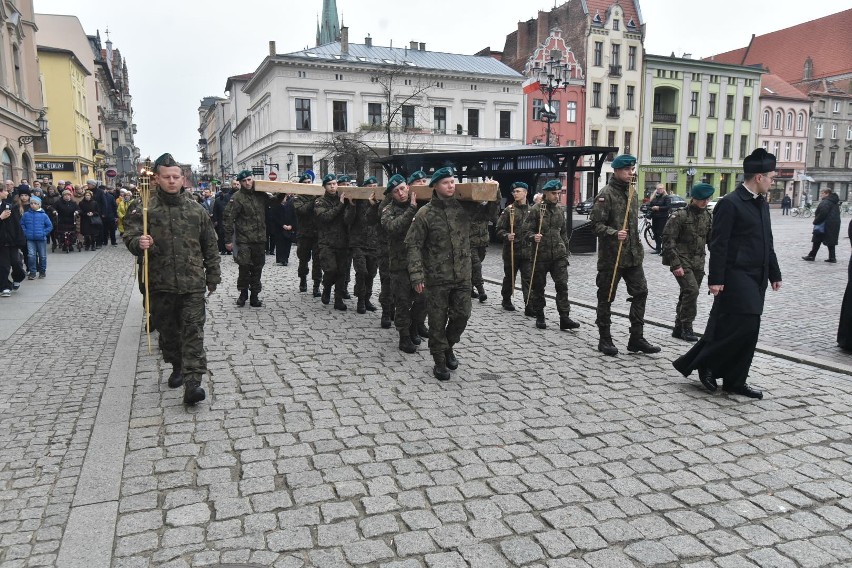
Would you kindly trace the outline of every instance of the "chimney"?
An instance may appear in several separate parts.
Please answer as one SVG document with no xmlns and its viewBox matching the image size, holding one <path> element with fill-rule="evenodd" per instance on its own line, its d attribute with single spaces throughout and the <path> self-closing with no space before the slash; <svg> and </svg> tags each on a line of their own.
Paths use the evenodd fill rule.
<svg viewBox="0 0 852 568">
<path fill-rule="evenodd" d="M 365 37 L 365 46 L 368 47 L 372 47 L 372 39 L 369 34 Z"/>
<path fill-rule="evenodd" d="M 692 59 L 692 54 L 690 53 L 684 53 L 682 57 L 684 59 Z"/>
<path fill-rule="evenodd" d="M 548 12 L 538 11 L 537 25 L 536 46 L 542 44 L 547 38 L 549 34 L 549 16 Z"/>
<path fill-rule="evenodd" d="M 410 41 L 409 49 L 413 51 L 419 50 L 418 49 L 418 42 L 416 41 Z"/>
<path fill-rule="evenodd" d="M 349 51 L 348 27 L 344 26 L 340 28 L 340 44 L 341 44 L 340 48 L 341 54 L 348 55 Z"/>
<path fill-rule="evenodd" d="M 276 42 L 274 41 L 269 41 L 269 55 L 271 56 L 275 56 L 276 54 Z"/>
<path fill-rule="evenodd" d="M 527 28 L 529 24 L 526 22 L 519 22 L 518 25 L 516 40 L 516 49 L 515 60 L 524 60 L 529 54 L 526 48 L 529 40 L 528 32 Z"/>
<path fill-rule="evenodd" d="M 420 42 L 419 45 L 419 50 L 422 51 L 426 51 L 426 45 L 424 42 Z"/>
</svg>

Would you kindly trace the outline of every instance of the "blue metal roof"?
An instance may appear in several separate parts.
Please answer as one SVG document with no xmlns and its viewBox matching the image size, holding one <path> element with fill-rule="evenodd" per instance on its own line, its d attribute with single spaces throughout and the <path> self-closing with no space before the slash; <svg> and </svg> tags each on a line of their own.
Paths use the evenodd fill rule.
<svg viewBox="0 0 852 568">
<path fill-rule="evenodd" d="M 422 69 L 497 76 L 513 79 L 524 79 L 521 74 L 492 57 L 444 53 L 391 47 L 369 46 L 362 44 L 349 44 L 349 55 L 341 54 L 340 41 L 327 44 L 296 52 L 284 54 L 289 57 L 299 57 L 307 59 L 335 61 L 353 63 L 359 62 L 380 65 L 400 65 L 414 69 Z"/>
</svg>

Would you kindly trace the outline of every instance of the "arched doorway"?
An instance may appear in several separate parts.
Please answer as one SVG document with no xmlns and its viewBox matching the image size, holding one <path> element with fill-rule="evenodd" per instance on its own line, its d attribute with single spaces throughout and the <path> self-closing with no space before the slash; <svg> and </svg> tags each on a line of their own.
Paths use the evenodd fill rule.
<svg viewBox="0 0 852 568">
<path fill-rule="evenodd" d="M 2 168 L 2 181 L 9 180 L 15 181 L 13 178 L 13 165 L 12 156 L 7 149 L 3 149 L 0 155 L 0 168 Z"/>
</svg>

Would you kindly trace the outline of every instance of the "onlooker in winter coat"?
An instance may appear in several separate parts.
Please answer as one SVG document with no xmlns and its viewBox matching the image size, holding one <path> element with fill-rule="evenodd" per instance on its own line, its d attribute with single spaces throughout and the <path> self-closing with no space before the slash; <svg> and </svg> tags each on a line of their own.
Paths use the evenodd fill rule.
<svg viewBox="0 0 852 568">
<path fill-rule="evenodd" d="M 20 247 L 26 245 L 26 240 L 20 222 L 20 218 L 17 208 L 7 201 L 11 184 L 0 185 L 0 297 L 9 297 L 13 289 L 17 289 L 26 276 L 19 251 Z"/>
<path fill-rule="evenodd" d="M 53 225 L 49 217 L 41 207 L 41 198 L 33 196 L 30 202 L 30 210 L 24 213 L 21 219 L 21 225 L 27 241 L 29 280 L 35 279 L 37 269 L 41 279 L 46 277 L 46 245 Z"/>
<path fill-rule="evenodd" d="M 813 223 L 814 227 L 812 239 L 813 246 L 810 252 L 802 259 L 808 261 L 814 261 L 821 244 L 826 245 L 830 256 L 824 262 L 836 263 L 835 248 L 838 242 L 840 227 L 840 212 L 838 195 L 830 190 L 821 190 L 821 199 L 816 210 Z"/>
<path fill-rule="evenodd" d="M 96 250 L 97 246 L 97 240 L 101 233 L 102 220 L 100 214 L 101 213 L 99 204 L 93 198 L 93 194 L 89 191 L 84 191 L 84 200 L 79 203 L 81 214 L 81 232 L 84 237 L 85 250 Z"/>
</svg>

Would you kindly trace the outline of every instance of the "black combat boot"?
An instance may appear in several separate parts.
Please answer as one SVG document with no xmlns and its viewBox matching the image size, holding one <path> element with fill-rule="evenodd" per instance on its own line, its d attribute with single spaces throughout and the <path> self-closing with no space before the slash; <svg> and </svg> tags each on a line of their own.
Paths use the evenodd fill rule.
<svg viewBox="0 0 852 568">
<path fill-rule="evenodd" d="M 477 288 L 472 287 L 471 292 L 471 297 L 475 299 L 479 297 L 479 295 L 476 289 Z"/>
<path fill-rule="evenodd" d="M 364 299 L 364 305 L 367 311 L 372 312 L 376 311 L 376 306 L 371 302 L 369 298 Z"/>
<path fill-rule="evenodd" d="M 453 350 L 451 345 L 445 352 L 445 359 L 446 365 L 449 370 L 455 370 L 458 368 L 459 364 L 458 360 L 454 354 Z"/>
<path fill-rule="evenodd" d="M 417 333 L 420 337 L 425 338 L 429 338 L 430 334 L 429 330 L 425 323 L 419 323 L 416 327 Z"/>
<path fill-rule="evenodd" d="M 320 282 L 315 281 L 314 284 L 312 294 L 314 298 L 320 297 L 321 296 L 320 287 Z"/>
<path fill-rule="evenodd" d="M 366 311 L 366 307 L 365 302 L 363 298 L 358 298 L 357 302 L 356 311 L 359 314 L 365 314 L 367 310 Z"/>
<path fill-rule="evenodd" d="M 681 324 L 679 322 L 675 322 L 673 330 L 671 336 L 674 338 L 682 339 L 683 332 L 683 328 Z"/>
<path fill-rule="evenodd" d="M 638 352 L 640 351 L 647 354 L 657 353 L 661 351 L 661 347 L 650 344 L 642 335 L 632 335 L 632 333 L 627 346 L 627 350 L 632 353 Z"/>
<path fill-rule="evenodd" d="M 507 311 L 515 311 L 516 309 L 511 300 L 509 299 L 504 299 L 501 305 L 502 305 L 503 309 Z"/>
<path fill-rule="evenodd" d="M 392 323 L 390 312 L 390 309 L 383 308 L 380 319 L 381 327 L 385 329 L 389 329 L 391 327 Z"/>
<path fill-rule="evenodd" d="M 251 307 L 262 307 L 263 303 L 262 302 L 259 298 L 259 292 L 257 291 L 252 291 L 251 294 L 250 298 L 249 303 Z"/>
<path fill-rule="evenodd" d="M 411 340 L 415 345 L 419 345 L 422 343 L 422 339 L 418 333 L 416 324 L 412 322 L 409 328 L 409 335 Z"/>
<path fill-rule="evenodd" d="M 691 324 L 683 324 L 681 339 L 690 342 L 694 342 L 698 341 L 698 336 L 696 336 L 694 332 Z"/>
<path fill-rule="evenodd" d="M 618 354 L 618 349 L 614 345 L 611 336 L 605 336 L 601 335 L 598 345 L 598 351 L 608 356 L 614 356 Z"/>
<path fill-rule="evenodd" d="M 240 294 L 237 300 L 236 301 L 236 305 L 239 307 L 244 307 L 246 302 L 248 298 L 248 290 L 244 289 L 240 290 Z"/>
<path fill-rule="evenodd" d="M 436 378 L 440 381 L 446 381 L 450 379 L 450 373 L 447 367 L 446 363 L 446 359 L 444 354 L 437 354 L 433 356 L 435 364 L 433 368 L 433 373 Z"/>
<path fill-rule="evenodd" d="M 342 299 L 347 300 L 351 299 L 351 296 L 348 291 L 348 284 L 347 287 L 344 288 L 341 295 L 342 297 Z"/>
<path fill-rule="evenodd" d="M 306 292 L 307 290 L 306 276 L 301 276 L 300 278 L 299 291 L 302 292 Z"/>
<path fill-rule="evenodd" d="M 335 294 L 334 305 L 335 310 L 343 311 L 347 311 L 347 306 L 343 300 L 342 295 Z"/>
<path fill-rule="evenodd" d="M 171 388 L 177 388 L 183 385 L 184 379 L 180 365 L 173 365 L 173 369 L 168 379 L 168 386 Z"/>
<path fill-rule="evenodd" d="M 324 286 L 322 291 L 321 300 L 323 304 L 327 305 L 330 303 L 331 295 L 331 287 L 329 286 Z"/>
<path fill-rule="evenodd" d="M 527 317 L 535 317 L 535 313 L 532 307 L 528 304 L 527 304 L 524 310 L 524 315 Z"/>
<path fill-rule="evenodd" d="M 571 319 L 567 314 L 564 315 L 560 314 L 560 330 L 571 330 L 579 328 L 580 324 Z"/>
<path fill-rule="evenodd" d="M 404 332 L 400 332 L 399 343 L 399 349 L 404 352 L 409 354 L 413 354 L 417 351 L 417 347 L 414 343 L 409 335 L 403 335 Z"/>
<path fill-rule="evenodd" d="M 476 286 L 478 293 L 478 298 L 480 303 L 484 303 L 487 299 L 487 295 L 482 284 L 480 284 Z"/>
<path fill-rule="evenodd" d="M 204 390 L 200 385 L 200 381 L 196 380 L 187 380 L 184 385 L 184 391 L 183 402 L 185 405 L 192 406 L 201 401 L 205 400 L 206 394 Z"/>
<path fill-rule="evenodd" d="M 546 329 L 547 325 L 546 324 L 545 317 L 543 313 L 539 314 L 535 315 L 536 320 L 535 324 L 538 329 Z"/>
</svg>

